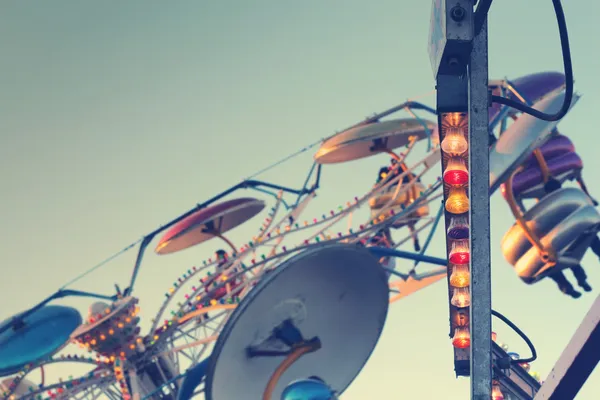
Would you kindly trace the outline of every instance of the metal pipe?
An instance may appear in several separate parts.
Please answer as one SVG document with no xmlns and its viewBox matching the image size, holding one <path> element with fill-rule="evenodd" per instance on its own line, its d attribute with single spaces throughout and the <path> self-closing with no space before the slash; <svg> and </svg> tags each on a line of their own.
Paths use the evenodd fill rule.
<svg viewBox="0 0 600 400">
<path fill-rule="evenodd" d="M 471 254 L 470 267 L 471 274 L 470 287 L 471 294 L 470 323 L 471 344 L 470 349 L 471 400 L 489 400 L 492 386 L 491 317 L 491 270 L 490 247 L 490 212 L 489 189 L 489 152 L 488 131 L 489 127 L 488 66 L 488 39 L 487 20 L 484 18 L 481 24 L 481 29 L 475 36 L 468 70 L 469 92 L 469 172 L 470 205 L 469 216 L 471 230 L 470 239 L 470 250 Z"/>
</svg>

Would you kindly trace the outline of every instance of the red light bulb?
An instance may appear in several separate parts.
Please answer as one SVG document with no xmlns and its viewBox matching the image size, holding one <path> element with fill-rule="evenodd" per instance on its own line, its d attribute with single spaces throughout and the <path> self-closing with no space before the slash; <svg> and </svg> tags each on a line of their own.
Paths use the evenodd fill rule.
<svg viewBox="0 0 600 400">
<path fill-rule="evenodd" d="M 449 161 L 447 166 L 444 172 L 443 177 L 444 182 L 450 185 L 464 185 L 468 184 L 469 175 L 466 167 L 465 162 L 462 158 L 456 157 L 452 157 Z"/>
<path fill-rule="evenodd" d="M 449 258 L 450 262 L 457 265 L 468 264 L 470 260 L 470 255 L 468 243 L 467 241 L 457 241 L 453 242 L 451 252 L 450 250 Z"/>
</svg>

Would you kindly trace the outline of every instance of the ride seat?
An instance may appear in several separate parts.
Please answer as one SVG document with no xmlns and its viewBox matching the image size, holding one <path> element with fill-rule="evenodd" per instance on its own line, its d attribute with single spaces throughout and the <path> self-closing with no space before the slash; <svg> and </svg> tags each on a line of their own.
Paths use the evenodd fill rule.
<svg viewBox="0 0 600 400">
<path fill-rule="evenodd" d="M 557 135 L 539 148 L 545 160 L 552 177 L 560 183 L 580 177 L 583 166 L 583 161 L 576 152 L 573 144 L 567 136 Z M 520 199 L 533 198 L 542 198 L 546 193 L 542 170 L 534 155 L 532 155 L 523 163 L 523 170 L 515 175 L 513 179 L 513 192 L 515 197 Z M 502 193 L 505 195 L 504 183 L 502 186 Z"/>
<path fill-rule="evenodd" d="M 543 198 L 523 215 L 527 225 L 540 240 L 544 248 L 552 248 L 557 253 L 557 263 L 553 265 L 543 260 L 537 248 L 530 243 L 521 227 L 516 224 L 506 233 L 501 242 L 501 247 L 505 258 L 514 268 L 517 274 L 525 283 L 532 284 L 554 273 L 579 264 L 591 241 L 597 233 L 600 222 L 600 215 L 593 205 L 589 197 L 581 190 L 577 188 L 561 188 L 549 194 Z"/>
<path fill-rule="evenodd" d="M 383 209 L 386 204 L 390 203 L 385 209 L 383 215 L 386 217 L 399 214 L 405 209 L 419 199 L 426 190 L 425 184 L 419 182 L 413 182 L 407 190 L 401 188 L 398 194 L 394 197 L 397 188 L 397 184 L 393 184 L 382 193 L 372 197 L 369 201 L 369 205 L 371 210 L 371 218 L 374 219 Z M 429 215 L 429 205 L 425 203 L 409 214 L 406 218 L 421 218 Z M 398 228 L 408 224 L 403 220 L 399 220 L 393 224 L 393 228 Z"/>
</svg>

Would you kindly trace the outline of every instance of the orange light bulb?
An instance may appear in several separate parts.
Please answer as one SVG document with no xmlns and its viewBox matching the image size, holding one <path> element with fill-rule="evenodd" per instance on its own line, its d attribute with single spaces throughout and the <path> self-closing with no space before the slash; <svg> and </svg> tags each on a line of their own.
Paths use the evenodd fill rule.
<svg viewBox="0 0 600 400">
<path fill-rule="evenodd" d="M 452 339 L 452 345 L 457 348 L 462 349 L 467 349 L 470 345 L 470 333 L 468 327 L 457 327 L 455 331 L 454 335 Z"/>
<path fill-rule="evenodd" d="M 456 241 L 452 243 L 451 250 L 449 254 L 449 261 L 454 264 L 466 265 L 470 262 L 469 242 L 465 240 L 461 241 Z"/>
<path fill-rule="evenodd" d="M 496 342 L 497 338 L 497 334 L 496 332 L 492 332 L 492 341 L 495 342 Z"/>
<path fill-rule="evenodd" d="M 453 185 L 464 185 L 468 184 L 469 175 L 467 169 L 465 162 L 462 158 L 458 157 L 452 157 L 449 161 L 447 166 L 443 174 L 443 179 L 446 184 Z"/>
<path fill-rule="evenodd" d="M 464 264 L 458 264 L 452 266 L 452 272 L 449 281 L 451 287 L 458 288 L 464 288 L 469 287 L 470 281 L 470 274 L 468 265 Z"/>
<path fill-rule="evenodd" d="M 464 310 L 458 310 L 457 312 L 453 313 L 452 314 L 452 321 L 455 327 L 456 326 L 461 327 L 468 326 L 469 324 L 469 313 L 467 309 L 462 309 Z"/>
<path fill-rule="evenodd" d="M 454 307 L 462 308 L 470 306 L 470 295 L 469 288 L 465 287 L 466 288 L 454 288 L 452 297 L 450 302 Z"/>
<path fill-rule="evenodd" d="M 466 139 L 464 133 L 463 129 L 455 127 L 451 127 L 446 130 L 443 141 L 441 143 L 441 150 L 446 153 L 453 155 L 458 155 L 462 154 L 468 150 L 468 144 Z"/>
<path fill-rule="evenodd" d="M 466 213 L 469 209 L 469 199 L 466 193 L 466 189 L 462 187 L 451 187 L 449 191 L 448 197 L 445 204 L 445 207 L 447 211 L 453 214 L 461 214 Z"/>
<path fill-rule="evenodd" d="M 492 392 L 491 394 L 492 400 L 504 400 L 504 396 L 499 385 L 495 382 L 492 386 Z"/>
</svg>

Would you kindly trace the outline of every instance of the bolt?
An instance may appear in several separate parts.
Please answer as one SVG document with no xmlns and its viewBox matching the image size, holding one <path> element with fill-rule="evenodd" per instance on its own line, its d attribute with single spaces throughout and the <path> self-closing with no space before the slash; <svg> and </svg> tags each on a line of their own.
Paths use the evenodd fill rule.
<svg viewBox="0 0 600 400">
<path fill-rule="evenodd" d="M 455 57 L 450 57 L 448 60 L 448 65 L 451 67 L 455 67 L 459 65 L 459 60 Z"/>
<path fill-rule="evenodd" d="M 465 18 L 466 14 L 466 10 L 462 7 L 459 5 L 456 6 L 451 9 L 450 15 L 451 13 L 451 17 L 455 22 L 459 22 L 461 21 Z"/>
</svg>

